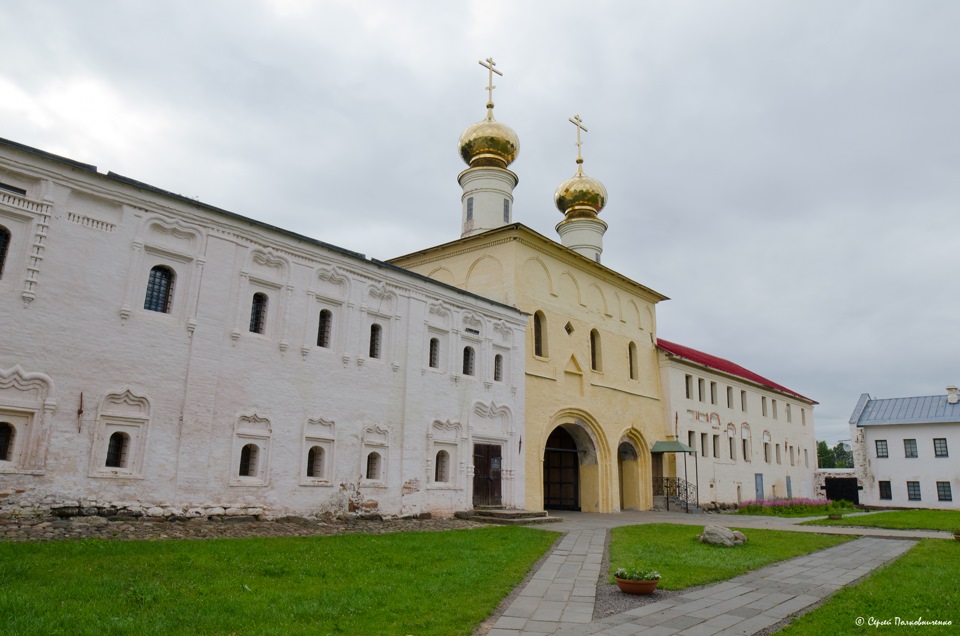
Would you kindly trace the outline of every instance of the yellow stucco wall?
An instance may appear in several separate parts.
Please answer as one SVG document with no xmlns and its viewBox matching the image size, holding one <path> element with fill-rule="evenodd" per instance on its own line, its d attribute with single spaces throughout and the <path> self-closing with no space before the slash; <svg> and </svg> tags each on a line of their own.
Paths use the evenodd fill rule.
<svg viewBox="0 0 960 636">
<path fill-rule="evenodd" d="M 643 509 L 652 507 L 651 462 L 649 450 L 657 440 L 666 439 L 655 338 L 655 304 L 664 297 L 521 226 L 511 226 L 392 260 L 392 263 L 532 313 L 541 311 L 546 321 L 544 356 L 534 355 L 533 319 L 528 323 L 526 346 L 526 397 L 525 414 L 526 508 L 533 510 L 543 509 L 543 457 L 547 438 L 558 425 L 583 431 L 580 458 L 580 506 L 583 511 L 611 512 L 621 509 L 618 445 L 626 441 L 633 446 L 638 459 L 623 462 L 624 506 Z M 601 358 L 598 370 L 591 370 L 590 334 L 593 329 L 599 334 Z M 636 377 L 630 378 L 629 343 L 636 347 Z"/>
</svg>

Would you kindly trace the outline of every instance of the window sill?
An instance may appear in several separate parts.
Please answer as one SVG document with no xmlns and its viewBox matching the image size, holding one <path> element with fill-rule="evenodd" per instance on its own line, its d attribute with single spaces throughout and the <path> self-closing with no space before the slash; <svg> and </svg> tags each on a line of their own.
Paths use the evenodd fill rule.
<svg viewBox="0 0 960 636">
<path fill-rule="evenodd" d="M 327 480 L 317 479 L 319 480 L 311 480 L 301 481 L 299 485 L 306 487 L 328 487 L 333 486 L 333 483 Z"/>
</svg>

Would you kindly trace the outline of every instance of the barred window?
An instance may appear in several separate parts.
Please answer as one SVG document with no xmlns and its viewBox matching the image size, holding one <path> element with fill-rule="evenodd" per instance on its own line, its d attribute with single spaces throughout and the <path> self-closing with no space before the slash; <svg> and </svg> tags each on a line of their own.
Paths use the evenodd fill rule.
<svg viewBox="0 0 960 636">
<path fill-rule="evenodd" d="M 366 468 L 366 479 L 371 480 L 381 480 L 381 457 L 379 453 L 375 452 L 371 452 L 367 457 Z"/>
<path fill-rule="evenodd" d="M 115 432 L 109 437 L 108 447 L 105 464 L 106 467 L 113 467 L 122 468 L 126 467 L 130 439 L 129 435 L 123 432 Z"/>
<path fill-rule="evenodd" d="M 503 201 L 503 223 L 510 223 L 510 204 L 509 200 L 505 198 Z"/>
<path fill-rule="evenodd" d="M 439 338 L 431 338 L 429 344 L 429 366 L 432 368 L 439 368 L 440 350 Z"/>
<path fill-rule="evenodd" d="M 16 430 L 10 422 L 0 422 L 0 461 L 8 461 L 12 460 L 13 445 L 15 438 Z"/>
<path fill-rule="evenodd" d="M 11 235 L 8 229 L 0 225 L 0 279 L 3 275 L 4 266 Z"/>
<path fill-rule="evenodd" d="M 503 357 L 501 354 L 497 354 L 494 359 L 494 381 L 501 382 L 503 379 Z"/>
<path fill-rule="evenodd" d="M 319 446 L 310 447 L 307 460 L 307 477 L 320 478 L 324 476 L 324 449 Z"/>
<path fill-rule="evenodd" d="M 379 359 L 381 355 L 382 327 L 378 324 L 375 323 L 371 325 L 370 333 L 369 352 L 369 357 L 372 358 Z"/>
<path fill-rule="evenodd" d="M 263 334 L 265 330 L 268 300 L 267 295 L 261 292 L 258 292 L 253 295 L 251 306 L 251 311 L 249 331 L 253 333 Z"/>
<path fill-rule="evenodd" d="M 240 462 L 238 476 L 253 477 L 257 476 L 257 468 L 259 449 L 256 444 L 246 444 L 241 450 Z"/>
<path fill-rule="evenodd" d="M 327 348 L 329 348 L 331 343 L 332 314 L 329 310 L 324 309 L 320 311 L 318 321 L 318 329 L 317 346 Z"/>
<path fill-rule="evenodd" d="M 435 477 L 434 481 L 438 483 L 449 482 L 449 466 L 450 460 L 448 452 L 444 450 L 439 450 L 436 456 L 435 467 Z"/>
<path fill-rule="evenodd" d="M 463 374 L 471 376 L 475 375 L 475 353 L 473 348 L 469 346 L 466 346 L 463 351 Z"/>
<path fill-rule="evenodd" d="M 166 266 L 156 265 L 150 271 L 144 305 L 144 310 L 166 313 L 170 313 L 171 309 L 175 276 L 173 270 Z"/>
</svg>

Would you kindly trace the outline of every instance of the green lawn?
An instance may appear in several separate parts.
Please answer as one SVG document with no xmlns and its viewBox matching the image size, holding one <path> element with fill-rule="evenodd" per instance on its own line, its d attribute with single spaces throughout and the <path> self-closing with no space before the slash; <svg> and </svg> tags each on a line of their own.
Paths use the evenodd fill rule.
<svg viewBox="0 0 960 636">
<path fill-rule="evenodd" d="M 659 585 L 662 589 L 682 589 L 690 586 L 720 581 L 769 564 L 827 548 L 857 538 L 849 536 L 823 535 L 771 530 L 740 529 L 749 539 L 745 545 L 727 548 L 700 543 L 695 536 L 703 530 L 698 526 L 663 524 L 618 527 L 611 530 L 610 552 L 611 574 L 617 567 L 638 564 L 645 568 L 658 570 L 663 576 Z"/>
<path fill-rule="evenodd" d="M 99 541 L 0 544 L 0 634 L 366 634 L 468 635 L 484 620 L 555 541 L 557 534 L 538 530 L 499 527 L 459 531 L 303 538 L 276 538 L 188 541 Z"/>
<path fill-rule="evenodd" d="M 761 501 L 750 501 L 742 503 L 737 512 L 742 515 L 773 516 L 793 518 L 800 517 L 824 516 L 830 514 L 843 514 L 857 512 L 857 508 L 847 501 L 812 500 L 808 499 L 772 499 Z"/>
<path fill-rule="evenodd" d="M 932 510 L 899 510 L 897 511 L 887 511 L 869 515 L 846 517 L 840 520 L 832 520 L 826 519 L 804 522 L 803 525 L 822 525 L 841 526 L 874 527 L 892 529 L 923 529 L 940 530 L 951 532 L 960 527 L 960 511 Z"/>
<path fill-rule="evenodd" d="M 921 541 L 907 553 L 892 563 L 874 572 L 858 585 L 841 589 L 824 604 L 815 610 L 799 618 L 780 633 L 796 636 L 821 636 L 825 634 L 955 634 L 960 630 L 960 580 L 957 576 L 957 565 L 960 561 L 960 542 L 951 540 L 927 539 Z M 951 626 L 924 626 L 896 625 L 897 618 L 907 621 L 926 620 L 953 621 Z M 873 621 L 892 621 L 890 626 L 869 624 Z M 864 625 L 857 626 L 858 618 L 862 618 Z"/>
</svg>

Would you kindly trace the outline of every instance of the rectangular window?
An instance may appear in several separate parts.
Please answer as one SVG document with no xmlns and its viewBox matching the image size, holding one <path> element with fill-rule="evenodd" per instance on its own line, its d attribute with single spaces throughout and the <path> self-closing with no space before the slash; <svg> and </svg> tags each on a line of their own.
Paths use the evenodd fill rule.
<svg viewBox="0 0 960 636">
<path fill-rule="evenodd" d="M 691 375 L 685 375 L 685 381 L 686 399 L 693 399 L 693 379 Z"/>
<path fill-rule="evenodd" d="M 740 395 L 741 404 L 741 408 L 742 412 L 746 413 L 748 411 L 747 406 L 747 393 L 745 390 L 741 390 Z"/>
<path fill-rule="evenodd" d="M 790 463 L 791 467 L 795 465 L 794 448 L 792 445 L 788 447 L 788 451 Z"/>
<path fill-rule="evenodd" d="M 473 221 L 473 197 L 468 197 L 466 204 L 467 204 L 466 217 L 466 221 Z"/>
<path fill-rule="evenodd" d="M 908 500 L 915 501 L 921 501 L 920 481 L 907 481 Z"/>
<path fill-rule="evenodd" d="M 776 456 L 776 462 L 777 464 L 781 464 L 781 448 L 779 444 L 776 444 L 775 448 Z"/>
<path fill-rule="evenodd" d="M 503 201 L 503 223 L 510 223 L 510 204 L 509 200 L 505 198 Z"/>
<path fill-rule="evenodd" d="M 729 452 L 729 456 L 731 460 L 736 460 L 736 442 L 735 437 L 728 437 Z"/>
<path fill-rule="evenodd" d="M 711 380 L 710 387 L 710 400 L 711 404 L 716 405 L 717 403 L 717 383 L 712 381 Z"/>
<path fill-rule="evenodd" d="M 772 403 L 772 415 L 773 419 L 778 419 L 778 407 L 777 400 L 773 398 Z"/>
<path fill-rule="evenodd" d="M 801 409 L 801 422 L 804 427 L 806 424 L 806 410 L 802 408 Z"/>
<path fill-rule="evenodd" d="M 716 434 L 713 437 L 713 457 L 718 458 L 720 454 L 720 436 Z"/>
<path fill-rule="evenodd" d="M 947 442 L 946 438 L 934 438 L 933 443 L 934 445 L 935 457 L 948 457 L 948 449 Z"/>
<path fill-rule="evenodd" d="M 708 435 L 705 433 L 701 433 L 701 448 L 702 456 L 707 457 L 709 456 L 707 452 L 708 448 Z"/>
<path fill-rule="evenodd" d="M 788 423 L 792 423 L 792 414 L 791 407 L 790 403 L 785 405 L 786 419 Z"/>
<path fill-rule="evenodd" d="M 915 439 L 904 439 L 904 448 L 905 458 L 918 458 L 918 453 L 917 444 Z"/>
<path fill-rule="evenodd" d="M 701 378 L 698 378 L 698 398 L 700 402 L 705 402 L 705 380 Z"/>
<path fill-rule="evenodd" d="M 892 496 L 891 481 L 878 481 L 879 489 L 879 498 L 882 500 L 891 500 Z"/>
<path fill-rule="evenodd" d="M 751 461 L 749 450 L 749 440 L 745 438 L 742 441 L 742 454 L 743 460 L 748 462 Z"/>
<path fill-rule="evenodd" d="M 762 396 L 761 399 L 761 413 L 764 418 L 768 415 L 767 398 L 766 396 Z"/>
<path fill-rule="evenodd" d="M 26 196 L 26 190 L 22 188 L 8 184 L 0 182 L 0 189 L 22 196 Z"/>
<path fill-rule="evenodd" d="M 733 403 L 734 402 L 733 395 L 733 387 L 726 387 L 727 404 L 727 408 L 731 409 L 734 408 Z"/>
<path fill-rule="evenodd" d="M 809 462 L 808 449 L 804 449 L 804 464 L 806 468 L 809 468 Z"/>
<path fill-rule="evenodd" d="M 888 458 L 888 448 L 886 440 L 876 440 L 876 454 L 877 458 Z"/>
<path fill-rule="evenodd" d="M 938 498 L 939 501 L 952 501 L 951 483 L 948 481 L 936 481 L 937 486 Z"/>
<path fill-rule="evenodd" d="M 688 431 L 688 445 L 696 451 L 696 433 L 693 431 Z"/>
</svg>

